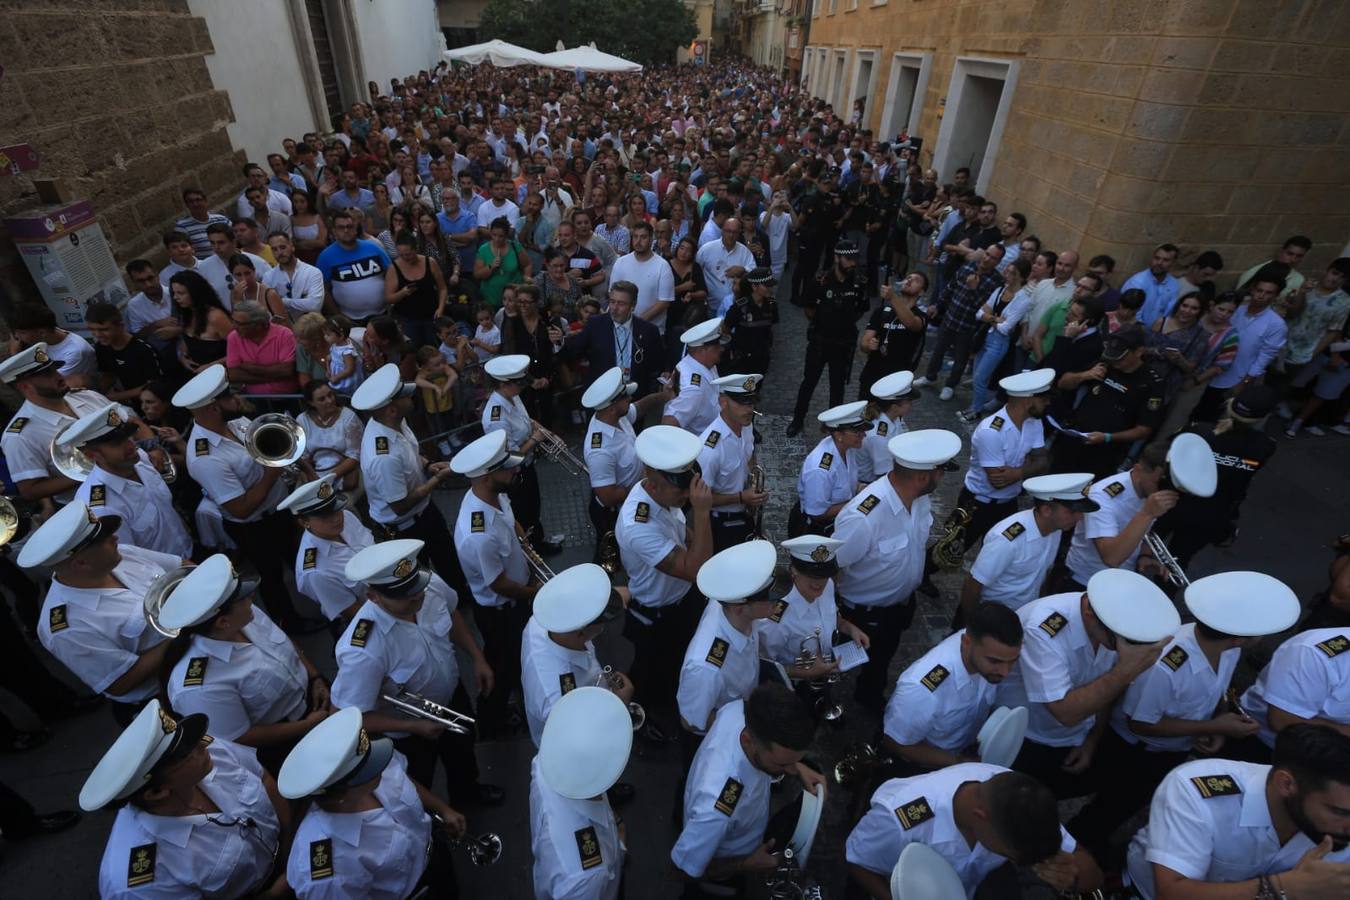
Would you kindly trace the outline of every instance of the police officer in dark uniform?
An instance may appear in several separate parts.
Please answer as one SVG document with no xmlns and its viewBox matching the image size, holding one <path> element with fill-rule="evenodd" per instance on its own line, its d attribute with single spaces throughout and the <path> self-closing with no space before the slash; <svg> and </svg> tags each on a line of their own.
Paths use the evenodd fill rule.
<svg viewBox="0 0 1350 900">
<path fill-rule="evenodd" d="M 848 379 L 858 335 L 856 323 L 868 307 L 866 288 L 858 273 L 859 249 L 854 242 L 844 239 L 836 244 L 832 268 L 814 280 L 803 299 L 804 311 L 809 320 L 803 378 L 798 391 L 793 417 L 787 431 L 788 437 L 800 433 L 811 398 L 824 368 L 829 364 L 829 407 L 842 405 L 845 385 Z"/>
<path fill-rule="evenodd" d="M 798 251 L 790 301 L 795 305 L 805 304 L 804 291 L 816 278 L 824 249 L 830 245 L 843 212 L 842 201 L 834 191 L 838 175 L 836 169 L 825 169 L 822 161 L 812 161 L 816 179 L 813 183 L 808 175 L 808 188 L 795 200 L 794 209 L 798 216 Z"/>
<path fill-rule="evenodd" d="M 1264 384 L 1252 383 L 1227 402 L 1228 414 L 1216 425 L 1205 425 L 1194 429 L 1212 448 L 1219 479 L 1215 493 L 1208 499 L 1183 492 L 1176 506 L 1155 524 L 1154 531 L 1164 540 L 1182 568 L 1186 568 L 1195 554 L 1208 545 L 1226 542 L 1237 534 L 1240 507 L 1256 474 L 1267 465 L 1276 450 L 1277 442 L 1265 433 L 1266 421 L 1278 401 L 1275 392 Z"/>
<path fill-rule="evenodd" d="M 845 213 L 842 229 L 845 237 L 855 241 L 862 251 L 862 260 L 866 262 L 861 274 L 870 296 L 875 289 L 875 262 L 884 236 L 881 232 L 881 206 L 880 189 L 874 178 L 874 170 L 871 162 L 863 162 L 856 179 L 845 189 L 843 200 Z"/>
<path fill-rule="evenodd" d="M 1056 384 L 1059 389 L 1078 396 L 1064 426 L 1081 434 L 1062 433 L 1057 436 L 1052 453 L 1052 472 L 1080 471 L 1093 473 L 1097 479 L 1116 472 L 1134 443 L 1147 440 L 1161 423 L 1164 413 L 1164 377 L 1145 360 L 1144 335 L 1141 326 L 1126 326 L 1105 338 L 1101 361 L 1085 372 L 1066 372 L 1059 375 Z"/>
<path fill-rule="evenodd" d="M 770 268 L 758 266 L 746 275 L 743 287 L 739 288 L 734 302 L 724 318 L 724 327 L 731 336 L 729 348 L 731 359 L 729 370 L 762 374 L 767 372 L 773 340 L 772 326 L 780 320 L 775 295 L 777 283 Z"/>
</svg>

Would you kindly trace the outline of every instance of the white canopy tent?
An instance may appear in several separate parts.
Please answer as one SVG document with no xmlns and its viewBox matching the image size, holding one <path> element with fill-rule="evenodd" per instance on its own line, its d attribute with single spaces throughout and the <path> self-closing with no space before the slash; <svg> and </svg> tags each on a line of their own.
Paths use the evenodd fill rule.
<svg viewBox="0 0 1350 900">
<path fill-rule="evenodd" d="M 548 66 L 545 55 L 498 39 L 486 42 L 448 50 L 444 54 L 445 59 L 477 65 L 487 61 L 497 67 L 511 67 L 525 65 L 539 65 Z"/>
<path fill-rule="evenodd" d="M 599 51 L 592 42 L 591 45 L 559 50 L 544 55 L 548 65 L 560 68 L 577 69 L 590 72 L 633 73 L 643 71 L 643 66 L 614 55 Z"/>
</svg>

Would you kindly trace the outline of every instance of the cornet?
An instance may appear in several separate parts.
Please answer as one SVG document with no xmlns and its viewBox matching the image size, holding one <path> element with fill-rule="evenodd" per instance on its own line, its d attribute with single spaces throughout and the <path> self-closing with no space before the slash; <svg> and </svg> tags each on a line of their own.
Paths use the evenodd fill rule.
<svg viewBox="0 0 1350 900">
<path fill-rule="evenodd" d="M 416 718 L 426 719 L 443 725 L 447 730 L 459 734 L 468 734 L 475 723 L 475 719 L 412 692 L 404 690 L 396 695 L 383 694 L 382 699 L 396 708 Z"/>
<path fill-rule="evenodd" d="M 529 567 L 538 582 L 545 583 L 552 579 L 556 574 L 542 557 L 531 545 L 526 537 L 518 534 L 518 540 Z"/>
<path fill-rule="evenodd" d="M 558 435 L 546 429 L 541 429 L 544 438 L 537 446 L 538 451 L 561 467 L 568 474 L 574 476 L 584 475 L 589 476 L 589 470 L 582 460 L 578 458 Z"/>
<path fill-rule="evenodd" d="M 267 413 L 251 421 L 241 438 L 250 457 L 263 466 L 271 468 L 287 468 L 296 463 L 304 454 L 306 437 L 302 426 L 288 415 L 281 413 Z"/>
<path fill-rule="evenodd" d="M 163 604 L 178 585 L 195 566 L 180 566 L 162 573 L 151 582 L 143 601 L 143 610 L 146 621 L 156 632 L 170 639 L 177 637 L 181 629 L 166 628 L 160 624 L 160 614 Z"/>
<path fill-rule="evenodd" d="M 459 837 L 451 837 L 442 829 L 436 829 L 435 833 L 444 846 L 450 849 L 463 848 L 467 850 L 471 863 L 475 866 L 480 867 L 493 865 L 499 860 L 503 850 L 503 841 L 497 833 L 487 832 L 476 835 L 463 835 Z M 433 814 L 433 819 L 442 826 L 446 825 L 445 820 L 437 814 Z"/>
<path fill-rule="evenodd" d="M 613 670 L 612 666 L 605 665 L 597 680 L 596 686 L 605 688 L 618 695 L 624 686 L 624 678 Z M 646 715 L 644 708 L 635 702 L 629 702 L 627 706 L 632 720 L 632 728 L 635 732 L 640 730 L 645 723 Z"/>
</svg>

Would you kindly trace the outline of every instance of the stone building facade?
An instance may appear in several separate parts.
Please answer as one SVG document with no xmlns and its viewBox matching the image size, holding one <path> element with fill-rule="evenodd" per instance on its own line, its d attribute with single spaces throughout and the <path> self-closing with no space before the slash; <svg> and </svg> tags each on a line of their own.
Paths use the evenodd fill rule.
<svg viewBox="0 0 1350 900">
<path fill-rule="evenodd" d="M 959 165 L 971 165 L 978 187 L 1007 209 L 1023 211 L 1049 246 L 1111 253 L 1126 272 L 1142 267 L 1153 245 L 1168 240 L 1182 245 L 1184 259 L 1206 248 L 1218 249 L 1232 270 L 1263 259 L 1284 236 L 1304 232 L 1316 243 L 1305 272 L 1340 254 L 1350 237 L 1350 6 L 1336 0 L 816 0 L 802 74 L 811 91 L 846 116 L 862 98 L 862 122 L 888 138 L 904 129 L 923 138 L 923 164 L 935 163 L 945 181 Z"/>
</svg>

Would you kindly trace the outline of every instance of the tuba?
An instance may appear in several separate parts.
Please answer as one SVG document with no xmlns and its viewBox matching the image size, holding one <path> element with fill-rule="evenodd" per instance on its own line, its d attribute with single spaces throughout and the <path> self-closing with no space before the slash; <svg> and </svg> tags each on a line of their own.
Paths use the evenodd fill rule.
<svg viewBox="0 0 1350 900">
<path fill-rule="evenodd" d="M 170 639 L 177 637 L 181 629 L 168 629 L 160 624 L 159 617 L 162 606 L 172 592 L 195 566 L 180 566 L 164 572 L 154 579 L 148 589 L 143 602 L 144 615 L 148 623 L 156 632 Z"/>
<path fill-rule="evenodd" d="M 760 540 L 764 538 L 763 525 L 764 505 L 760 505 L 751 511 L 747 510 L 747 516 L 750 526 L 750 533 L 746 536 L 746 541 Z M 746 489 L 758 492 L 763 492 L 766 481 L 764 469 L 758 465 L 751 467 L 747 481 Z"/>
<path fill-rule="evenodd" d="M 302 426 L 288 415 L 281 413 L 269 413 L 258 417 L 249 424 L 242 440 L 249 455 L 260 465 L 271 468 L 286 468 L 296 463 L 304 454 L 306 437 Z"/>
<path fill-rule="evenodd" d="M 966 551 L 964 540 L 966 526 L 972 521 L 972 514 L 963 508 L 957 507 L 950 514 L 944 526 L 944 532 L 930 548 L 932 559 L 940 568 L 955 569 L 961 567 Z"/>
</svg>

